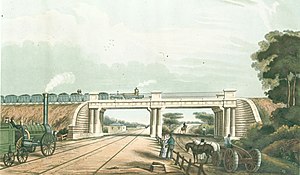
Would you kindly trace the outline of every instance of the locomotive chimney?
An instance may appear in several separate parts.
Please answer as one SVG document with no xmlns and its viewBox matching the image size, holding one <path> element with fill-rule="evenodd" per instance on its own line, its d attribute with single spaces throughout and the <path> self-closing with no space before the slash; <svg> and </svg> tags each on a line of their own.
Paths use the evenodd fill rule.
<svg viewBox="0 0 300 175">
<path fill-rule="evenodd" d="M 43 124 L 48 124 L 48 93 L 43 93 Z"/>
</svg>

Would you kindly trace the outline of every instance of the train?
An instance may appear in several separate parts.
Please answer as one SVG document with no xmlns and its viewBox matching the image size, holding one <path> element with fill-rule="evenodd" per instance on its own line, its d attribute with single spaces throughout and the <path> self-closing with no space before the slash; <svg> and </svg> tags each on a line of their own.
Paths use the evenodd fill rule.
<svg viewBox="0 0 300 175">
<path fill-rule="evenodd" d="M 56 132 L 52 130 L 51 126 L 48 123 L 48 94 L 42 94 L 43 110 L 43 124 L 37 124 L 19 125 L 14 122 L 13 118 L 7 119 L 3 122 L 0 123 L 0 132 L 1 130 L 0 138 L 1 142 L 0 143 L 0 154 L 3 155 L 3 161 L 6 166 L 12 166 L 16 156 L 19 163 L 26 163 L 29 153 L 34 152 L 37 146 L 40 146 L 42 154 L 45 156 L 52 156 L 56 148 Z M 20 97 L 26 97 L 21 100 L 28 100 L 28 95 L 23 95 Z M 38 98 L 37 99 L 41 96 L 38 95 L 33 96 Z"/>
<path fill-rule="evenodd" d="M 90 95 L 89 93 L 81 94 L 81 91 L 78 92 L 69 94 L 65 93 L 56 94 L 52 93 L 48 94 L 48 99 L 49 103 L 75 103 L 84 102 L 89 100 Z M 24 94 L 19 96 L 15 95 L 7 95 L 5 96 L 1 95 L 1 103 L 4 104 L 15 104 L 15 103 L 19 104 L 34 103 L 32 104 L 39 103 L 43 103 L 43 95 L 41 94 L 34 94 L 30 96 L 29 94 Z M 99 92 L 98 95 L 98 100 L 113 100 L 134 99 L 142 99 L 146 96 L 139 94 L 139 89 L 135 88 L 133 93 L 118 93 L 120 92 L 115 93 Z"/>
</svg>

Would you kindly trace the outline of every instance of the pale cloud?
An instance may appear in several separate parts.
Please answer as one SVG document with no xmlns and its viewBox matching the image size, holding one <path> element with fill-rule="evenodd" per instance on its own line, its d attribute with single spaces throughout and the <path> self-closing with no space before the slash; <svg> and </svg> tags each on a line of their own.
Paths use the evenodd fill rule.
<svg viewBox="0 0 300 175">
<path fill-rule="evenodd" d="M 230 4 L 239 6 L 247 9 L 251 11 L 253 12 L 251 13 L 257 13 L 263 22 L 263 23 L 269 32 L 271 30 L 273 29 L 272 23 L 271 25 L 273 18 L 273 14 L 274 16 L 276 12 L 278 7 L 281 4 L 277 1 L 272 2 L 274 3 L 269 4 L 264 2 L 265 1 L 257 0 L 234 0 L 223 0 L 223 2 L 230 3 Z"/>
</svg>

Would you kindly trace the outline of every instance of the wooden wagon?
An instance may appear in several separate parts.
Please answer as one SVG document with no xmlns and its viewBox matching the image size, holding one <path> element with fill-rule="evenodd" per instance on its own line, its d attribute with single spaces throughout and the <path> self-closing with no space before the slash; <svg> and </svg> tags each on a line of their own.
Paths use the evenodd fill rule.
<svg viewBox="0 0 300 175">
<path fill-rule="evenodd" d="M 220 152 L 215 152 L 212 157 L 212 161 L 213 165 L 218 166 L 223 162 L 224 167 L 227 172 L 235 172 L 238 167 L 239 164 L 244 164 L 247 171 L 250 172 L 257 172 L 260 167 L 261 163 L 261 153 L 258 149 L 254 149 L 249 151 L 247 151 L 244 149 L 233 144 L 232 148 L 220 147 Z"/>
</svg>

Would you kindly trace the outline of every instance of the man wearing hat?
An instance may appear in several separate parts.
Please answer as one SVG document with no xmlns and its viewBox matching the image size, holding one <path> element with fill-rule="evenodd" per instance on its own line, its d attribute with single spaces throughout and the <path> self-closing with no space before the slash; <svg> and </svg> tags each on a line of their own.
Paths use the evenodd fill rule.
<svg viewBox="0 0 300 175">
<path fill-rule="evenodd" d="M 173 135 L 171 132 L 170 137 L 167 142 L 168 146 L 167 153 L 167 159 L 172 159 L 173 157 L 173 152 L 175 144 L 175 138 L 174 140 Z"/>
</svg>

